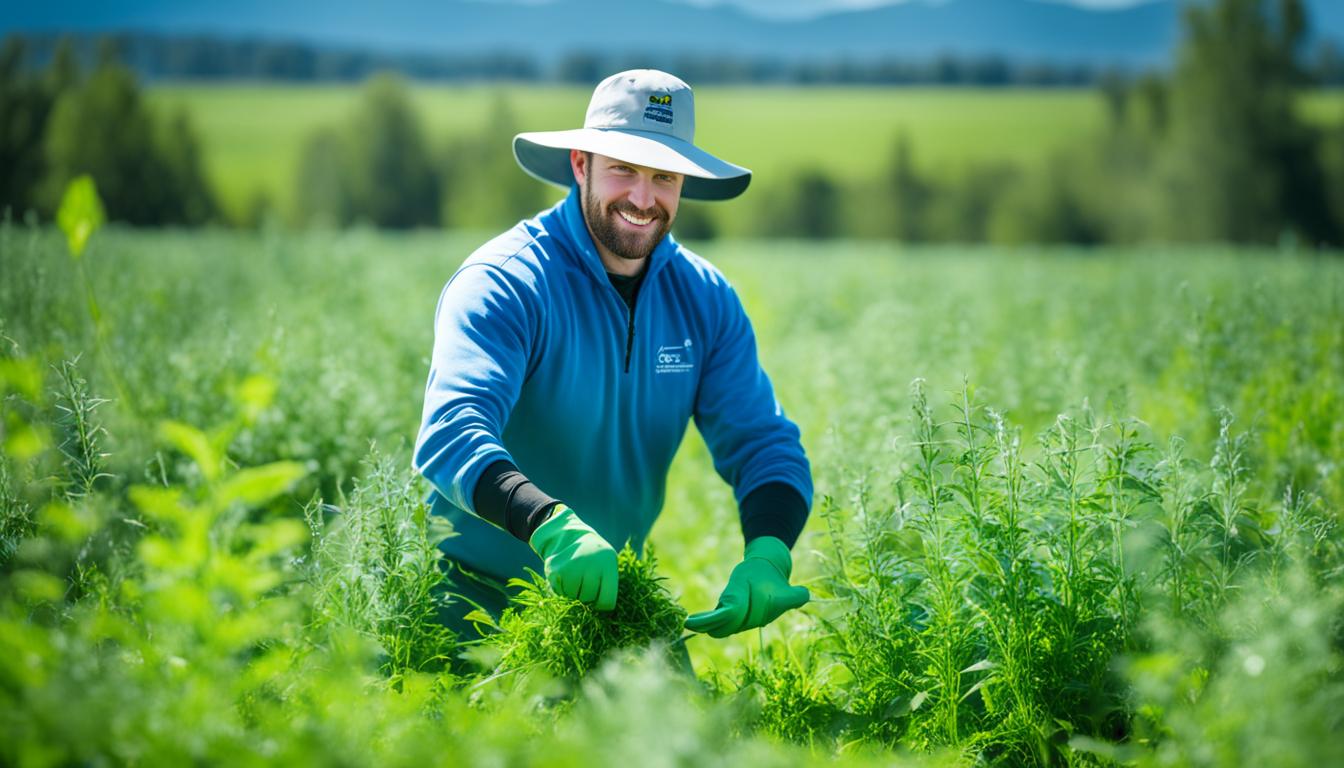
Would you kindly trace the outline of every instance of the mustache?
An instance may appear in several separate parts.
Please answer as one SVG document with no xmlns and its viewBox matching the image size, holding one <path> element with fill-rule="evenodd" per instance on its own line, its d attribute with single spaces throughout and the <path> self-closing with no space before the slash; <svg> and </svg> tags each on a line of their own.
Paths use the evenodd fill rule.
<svg viewBox="0 0 1344 768">
<path fill-rule="evenodd" d="M 649 218 L 666 221 L 668 216 L 666 210 L 659 205 L 655 204 L 652 208 L 642 209 L 636 207 L 627 201 L 621 201 L 612 204 L 608 207 L 612 211 L 621 211 L 640 218 Z"/>
</svg>

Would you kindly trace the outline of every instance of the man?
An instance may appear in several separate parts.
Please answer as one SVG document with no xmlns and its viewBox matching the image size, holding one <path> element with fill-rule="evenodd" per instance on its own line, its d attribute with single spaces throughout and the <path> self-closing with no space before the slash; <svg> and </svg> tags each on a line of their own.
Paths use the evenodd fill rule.
<svg viewBox="0 0 1344 768">
<path fill-rule="evenodd" d="M 506 604 L 503 583 L 530 568 L 543 574 L 558 593 L 610 611 L 619 591 L 616 551 L 628 542 L 639 550 L 662 507 L 667 471 L 692 417 L 712 452 L 716 471 L 735 489 L 746 546 L 715 609 L 691 615 L 685 626 L 718 638 L 766 624 L 809 599 L 806 588 L 790 585 L 791 551 L 806 519 L 812 492 L 810 470 L 795 426 L 785 417 L 758 362 L 753 331 L 736 295 L 719 270 L 678 244 L 669 233 L 681 197 L 716 201 L 735 197 L 747 188 L 751 173 L 693 146 L 694 106 L 690 86 L 665 72 L 638 70 L 617 74 L 597 85 L 582 129 L 521 134 L 514 139 L 514 155 L 524 170 L 536 177 L 571 189 L 565 201 L 515 226 L 471 255 L 446 284 L 436 313 L 435 344 L 414 462 L 433 485 L 432 511 L 450 520 L 457 534 L 443 543 L 451 592 L 464 597 L 446 620 L 460 632 L 469 630 L 464 615 L 474 604 L 497 616 Z"/>
</svg>

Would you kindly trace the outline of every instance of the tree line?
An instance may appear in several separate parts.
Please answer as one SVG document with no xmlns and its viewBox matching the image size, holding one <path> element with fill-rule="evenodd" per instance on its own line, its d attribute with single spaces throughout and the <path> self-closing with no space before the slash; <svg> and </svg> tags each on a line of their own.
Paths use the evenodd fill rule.
<svg viewBox="0 0 1344 768">
<path fill-rule="evenodd" d="M 1344 124 L 1320 128 L 1303 120 L 1297 105 L 1312 81 L 1303 56 L 1307 20 L 1300 0 L 1219 0 L 1186 8 L 1184 42 L 1170 74 L 1110 75 L 1097 85 L 1109 115 L 1103 134 L 1060 151 L 1032 167 L 987 162 L 947 178 L 918 165 L 916 146 L 899 134 L 870 176 L 840 176 L 825 168 L 803 168 L 757 182 L 749 196 L 728 206 L 682 205 L 674 231 L 686 239 L 706 239 L 720 234 L 808 238 L 886 238 L 912 242 L 1080 243 L 1218 241 L 1344 245 Z M 66 179 L 89 172 L 99 181 L 112 218 L 135 224 L 203 223 L 221 217 L 201 167 L 198 143 L 186 115 L 158 118 L 147 111 L 131 72 L 110 52 L 84 77 L 72 49 L 56 54 L 43 72 L 25 71 L 13 40 L 0 55 L 0 158 L 5 169 L 0 206 L 49 213 Z M 502 97 L 483 130 L 434 143 L 424 129 L 402 76 L 385 74 L 368 79 L 351 114 L 308 137 L 294 179 L 293 210 L 273 212 L 296 224 L 497 229 L 533 213 L 557 195 L 516 168 L 508 141 L 518 127 Z M 261 198 L 237 224 L 252 224 L 267 216 L 268 203 Z"/>
<path fill-rule="evenodd" d="M 316 45 L 304 42 L 256 38 L 226 38 L 209 35 L 160 35 L 145 33 L 71 36 L 35 32 L 20 37 L 24 44 L 24 68 L 45 68 L 62 45 L 72 45 L 78 61 L 91 66 L 109 45 L 139 77 L 149 80 L 255 80 L 359 82 L 382 72 L 395 72 L 412 79 L 434 81 L 481 81 L 594 83 L 611 72 L 648 66 L 678 73 L 689 82 L 704 84 L 755 83 L 798 84 L 1028 86 L 1093 86 L 1126 70 L 1078 63 L 1020 60 L 998 55 L 959 55 L 947 53 L 921 59 L 893 55 L 802 59 L 725 53 L 641 54 L 577 50 L 549 62 L 523 51 L 504 50 L 468 53 L 391 53 L 380 50 Z M 1344 86 L 1344 51 L 1335 40 L 1322 40 L 1303 53 L 1302 68 L 1312 81 L 1321 86 Z"/>
<path fill-rule="evenodd" d="M 914 241 L 986 241 L 1006 243 L 1101 243 L 1214 241 L 1344 246 L 1344 123 L 1321 128 L 1308 123 L 1299 112 L 1301 97 L 1312 81 L 1303 58 L 1308 20 L 1300 0 L 1218 0 L 1185 8 L 1185 36 L 1172 73 L 1106 78 L 1099 86 L 1107 107 L 1108 124 L 1102 137 L 1061 150 L 1036 167 L 1022 168 L 1004 164 L 980 165 L 953 179 L 936 177 L 917 167 L 909 141 L 896 137 L 885 168 L 877 178 L 851 181 L 833 178 L 822 169 L 799 169 L 793 182 L 776 185 L 763 195 L 775 233 L 800 237 L 869 236 Z"/>
<path fill-rule="evenodd" d="M 1098 85 L 1109 116 L 1102 135 L 1060 150 L 1036 166 L 984 163 L 953 177 L 939 177 L 916 164 L 917 150 L 906 136 L 894 136 L 889 153 L 871 177 L 840 177 L 825 168 L 800 168 L 782 178 L 762 179 L 729 214 L 748 221 L 731 234 L 770 237 L 827 238 L 886 238 L 910 242 L 1101 243 L 1219 241 L 1344 246 L 1344 124 L 1315 128 L 1298 113 L 1299 100 L 1311 81 L 1301 57 L 1307 22 L 1300 0 L 1219 0 L 1185 10 L 1186 37 L 1172 73 L 1108 77 Z M 484 131 L 435 149 L 425 138 L 405 87 L 395 77 L 380 77 L 367 84 L 359 106 L 343 125 L 330 126 L 311 137 L 296 181 L 297 219 L 342 224 L 363 221 L 384 226 L 501 227 L 532 213 L 556 195 L 517 170 L 507 140 L 517 129 L 502 99 Z M 724 231 L 725 206 L 682 204 L 674 230 L 685 239 L 707 239 Z"/>
<path fill-rule="evenodd" d="M 458 81 L 558 82 L 590 84 L 617 70 L 650 67 L 678 73 L 686 81 L 701 84 L 749 83 L 902 85 L 907 84 L 998 86 L 1081 86 L 1095 83 L 1110 70 L 1085 64 L 1018 60 L 996 55 L 970 56 L 945 54 L 923 59 L 895 56 L 814 58 L 808 59 L 716 53 L 611 53 L 578 49 L 548 61 L 526 52 L 505 50 L 469 53 L 391 53 L 377 50 L 314 45 L 296 41 L 221 38 L 207 35 L 156 35 L 137 32 L 107 35 L 60 36 L 51 34 L 32 34 L 25 36 L 26 66 L 40 70 L 63 44 L 71 44 L 80 60 L 91 64 L 100 49 L 111 46 L 140 77 L 150 80 L 255 80 L 359 82 L 382 72 L 394 72 L 415 80 Z"/>
<path fill-rule="evenodd" d="M 181 111 L 162 117 L 148 109 L 135 75 L 117 59 L 114 49 L 105 47 L 92 71 L 84 72 L 70 45 L 59 48 L 44 71 L 33 71 L 24 67 L 25 45 L 12 37 L 0 49 L 0 182 L 0 210 L 17 216 L 31 212 L 49 220 L 69 180 L 86 173 L 96 178 L 110 218 L 136 225 L 200 225 L 218 218 L 218 205 L 201 163 L 200 143 L 187 113 Z"/>
</svg>

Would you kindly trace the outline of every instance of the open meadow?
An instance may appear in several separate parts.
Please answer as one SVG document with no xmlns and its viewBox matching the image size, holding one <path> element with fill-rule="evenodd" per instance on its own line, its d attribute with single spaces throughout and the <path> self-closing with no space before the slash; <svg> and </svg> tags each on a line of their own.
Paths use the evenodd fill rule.
<svg viewBox="0 0 1344 768">
<path fill-rule="evenodd" d="M 905 134 L 920 170 L 943 177 L 986 162 L 1023 166 L 1039 163 L 1053 151 L 1091 141 L 1107 124 L 1106 104 L 1097 89 L 965 88 L 813 88 L 782 86 L 732 87 L 697 87 L 698 116 L 697 135 L 703 145 L 752 169 L 761 180 L 807 168 L 821 168 L 842 178 L 867 180 L 888 164 L 898 135 Z M 158 84 L 146 90 L 150 103 L 162 111 L 185 109 L 199 133 L 207 172 L 218 190 L 224 209 L 236 218 L 261 193 L 283 212 L 291 211 L 297 169 L 304 141 L 317 129 L 342 122 L 356 106 L 360 89 L 353 85 Z M 546 85 L 458 86 L 416 84 L 409 89 L 430 145 L 436 147 L 491 126 L 505 107 L 517 131 L 550 130 L 581 123 L 589 88 Z M 1344 123 L 1344 93 L 1324 92 L 1308 96 L 1302 108 L 1311 121 L 1322 125 Z"/>
<path fill-rule="evenodd" d="M 1340 515 L 1344 505 L 1344 261 L 1330 255 L 1217 247 L 1034 250 L 721 240 L 698 249 L 733 280 L 755 325 L 765 366 L 811 457 L 818 492 L 794 572 L 815 599 L 767 628 L 729 639 L 686 638 L 695 677 L 668 669 L 656 652 L 563 666 L 525 633 L 568 632 L 566 624 L 506 628 L 503 643 L 463 649 L 435 623 L 435 526 L 420 503 L 427 489 L 409 470 L 440 287 L 486 232 L 101 231 L 76 261 L 57 230 L 0 225 L 0 387 L 5 432 L 0 481 L 0 763 L 24 765 L 91 764 L 599 764 L 648 758 L 655 764 L 943 764 L 1336 765 L 1344 761 L 1344 631 Z M 732 499 L 692 426 L 670 476 L 666 507 L 651 537 L 666 599 L 692 612 L 709 607 L 742 546 Z M 243 161 L 250 129 L 300 139 L 282 113 L 316 121 L 342 108 L 342 91 L 291 92 L 267 108 L 228 109 L 227 89 L 155 90 L 156 101 L 191 100 L 215 168 Z M 733 127 L 794 92 L 706 92 L 705 142 L 736 157 L 787 155 L 746 143 Z M 437 130 L 482 117 L 489 93 L 473 90 L 469 114 L 437 88 L 416 90 Z M 522 127 L 553 127 L 576 94 L 555 91 L 516 109 Z M 1046 121 L 1087 125 L 1100 118 L 1089 94 L 1046 94 L 1069 105 Z M 798 149 L 848 160 L 858 143 L 885 144 L 887 131 L 854 119 L 854 143 Z M 915 142 L 951 162 L 925 122 Z M 903 110 L 875 99 L 849 115 Z M 907 93 L 907 106 L 957 96 Z"/>
</svg>

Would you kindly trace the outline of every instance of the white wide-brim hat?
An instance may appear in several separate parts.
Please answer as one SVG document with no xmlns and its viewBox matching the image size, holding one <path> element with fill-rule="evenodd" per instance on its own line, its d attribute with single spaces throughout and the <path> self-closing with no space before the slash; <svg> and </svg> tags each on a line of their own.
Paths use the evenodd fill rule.
<svg viewBox="0 0 1344 768">
<path fill-rule="evenodd" d="M 610 76 L 597 86 L 590 101 L 583 128 L 557 131 L 520 133 L 513 140 L 514 155 L 522 168 L 536 178 L 568 188 L 575 183 L 569 155 L 571 149 L 599 154 L 637 165 L 685 175 L 681 197 L 702 200 L 728 200 L 741 194 L 750 183 L 751 171 L 715 157 L 693 145 L 695 120 L 692 90 L 684 81 L 658 70 L 632 70 Z"/>
</svg>

